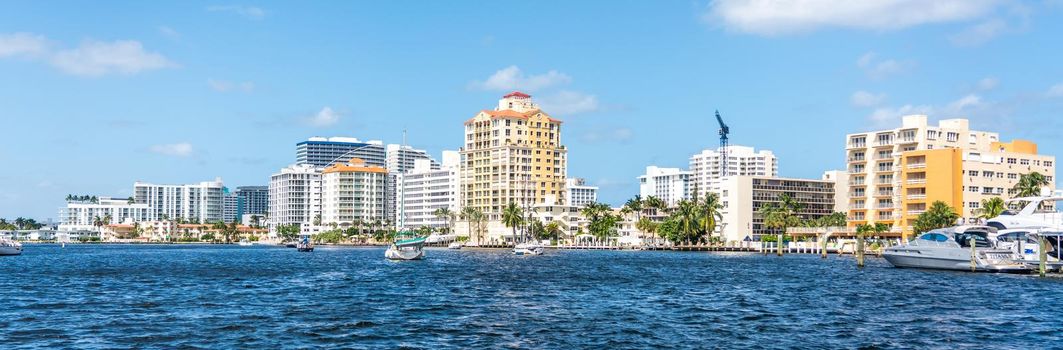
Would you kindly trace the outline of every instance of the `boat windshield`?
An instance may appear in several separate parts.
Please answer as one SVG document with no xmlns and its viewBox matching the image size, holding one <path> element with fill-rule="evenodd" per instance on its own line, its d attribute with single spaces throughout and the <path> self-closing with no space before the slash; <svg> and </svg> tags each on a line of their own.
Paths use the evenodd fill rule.
<svg viewBox="0 0 1063 350">
<path fill-rule="evenodd" d="M 970 247 L 970 241 L 973 237 L 976 247 L 990 247 L 992 246 L 987 238 L 987 233 L 978 231 L 969 231 L 965 232 L 956 233 L 954 238 L 957 243 L 962 247 L 966 248 Z"/>
</svg>

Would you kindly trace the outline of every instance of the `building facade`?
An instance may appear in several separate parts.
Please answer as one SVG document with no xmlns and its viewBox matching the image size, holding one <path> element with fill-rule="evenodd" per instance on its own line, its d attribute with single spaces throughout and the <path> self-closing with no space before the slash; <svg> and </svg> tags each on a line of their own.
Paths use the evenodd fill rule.
<svg viewBox="0 0 1063 350">
<path fill-rule="evenodd" d="M 836 204 L 835 182 L 830 180 L 801 179 L 754 176 L 727 176 L 720 183 L 720 199 L 723 206 L 720 223 L 717 228 L 717 233 L 726 242 L 759 241 L 763 234 L 778 234 L 767 227 L 759 210 L 767 204 L 778 205 L 782 195 L 790 195 L 802 208 L 796 215 L 805 220 L 821 218 L 835 212 Z"/>
<path fill-rule="evenodd" d="M 756 151 L 753 147 L 739 146 L 727 146 L 728 157 L 727 168 L 727 176 L 747 176 L 778 177 L 778 162 L 776 156 L 769 150 Z M 698 196 L 703 196 L 710 191 L 719 193 L 722 174 L 721 148 L 707 149 L 690 157 L 689 162 L 689 168 L 692 173 L 692 184 Z"/>
<path fill-rule="evenodd" d="M 399 227 L 412 230 L 424 226 L 435 228 L 445 227 L 448 223 L 446 218 L 442 218 L 435 215 L 436 210 L 445 208 L 455 215 L 459 213 L 459 154 L 454 151 L 444 151 L 444 163 L 441 168 L 433 170 L 430 161 L 426 159 L 418 160 L 411 171 L 398 175 L 398 197 L 401 201 L 401 206 L 397 211 L 397 222 Z"/>
<path fill-rule="evenodd" d="M 368 222 L 385 221 L 385 186 L 387 175 L 386 169 L 382 167 L 369 165 L 361 159 L 356 158 L 341 164 L 334 164 L 324 169 L 321 175 L 321 225 L 328 226 L 335 223 L 340 225 L 358 222 Z"/>
<path fill-rule="evenodd" d="M 380 141 L 369 141 L 363 142 L 356 138 L 344 137 L 312 137 L 307 140 L 296 144 L 296 164 L 307 164 L 319 167 L 325 167 L 335 163 L 342 163 L 354 158 L 362 159 L 369 165 L 382 167 L 386 166 L 386 150 L 384 144 Z"/>
<path fill-rule="evenodd" d="M 269 208 L 269 186 L 240 186 L 235 191 L 236 195 L 240 198 L 242 205 L 239 215 L 252 215 L 267 216 Z"/>
<path fill-rule="evenodd" d="M 218 178 L 213 181 L 207 181 L 196 184 L 172 185 L 162 185 L 140 182 L 134 182 L 134 196 L 136 204 L 145 204 L 153 210 L 148 220 L 173 220 L 180 219 L 204 223 L 222 221 L 224 214 L 224 187 L 222 179 Z"/>
<path fill-rule="evenodd" d="M 658 198 L 669 206 L 672 206 L 681 200 L 690 198 L 693 192 L 692 183 L 693 172 L 676 168 L 661 168 L 654 166 L 648 166 L 644 175 L 638 177 L 640 185 L 640 196 L 643 198 L 653 196 Z"/>
<path fill-rule="evenodd" d="M 583 207 L 589 204 L 598 202 L 598 186 L 588 186 L 584 178 L 570 178 L 566 180 L 566 188 L 569 205 L 577 207 Z"/>
<path fill-rule="evenodd" d="M 399 174 L 405 173 L 414 168 L 416 161 L 425 160 L 429 163 L 429 170 L 438 170 L 440 166 L 438 162 L 430 157 L 430 156 L 425 150 L 415 149 L 409 146 L 405 146 L 393 144 L 388 144 L 387 151 L 386 168 L 388 172 L 385 195 L 386 199 L 385 214 L 389 221 L 396 223 L 400 222 L 399 213 L 398 193 L 399 191 Z"/>
<path fill-rule="evenodd" d="M 307 164 L 297 164 L 281 169 L 278 173 L 271 175 L 269 187 L 269 212 L 267 220 L 267 225 L 271 234 L 275 234 L 278 226 L 283 225 L 298 225 L 303 233 L 308 234 L 317 233 L 318 227 L 313 223 L 321 214 L 321 174 L 322 168 Z"/>
<path fill-rule="evenodd" d="M 1051 184 L 1048 189 L 1054 189 L 1054 157 L 1038 154 L 1036 144 L 1022 140 L 1002 143 L 997 133 L 971 130 L 967 119 L 941 120 L 937 126 L 929 125 L 925 115 L 904 116 L 899 128 L 847 135 L 846 143 L 849 184 L 849 226 L 871 223 L 884 223 L 893 227 L 895 232 L 910 233 L 916 217 L 927 209 L 934 201 L 942 201 L 949 205 L 962 217 L 969 219 L 977 217 L 983 199 L 998 197 L 1006 200 L 1014 196 L 1012 189 L 1021 175 L 1036 172 L 1044 174 Z"/>
<path fill-rule="evenodd" d="M 233 192 L 229 192 L 227 187 L 223 189 L 223 216 L 222 220 L 227 223 L 238 221 L 240 216 L 240 212 L 242 207 L 242 199 Z"/>
<path fill-rule="evenodd" d="M 101 197 L 95 202 L 71 200 L 66 202 L 66 206 L 61 208 L 59 212 L 60 224 L 58 230 L 63 231 L 96 230 L 100 227 L 95 226 L 96 218 L 103 220 L 108 219 L 110 223 L 132 223 L 152 220 L 155 214 L 147 204 L 141 203 L 131 203 L 130 198 L 121 198 Z"/>
<path fill-rule="evenodd" d="M 503 235 L 506 228 L 499 224 L 502 210 L 507 204 L 514 203 L 522 206 L 545 203 L 549 200 L 561 204 L 567 204 L 565 184 L 567 173 L 567 149 L 561 143 L 561 121 L 553 118 L 539 108 L 529 95 L 519 92 L 514 92 L 503 96 L 494 110 L 483 110 L 464 123 L 464 141 L 460 153 L 462 157 L 461 172 L 461 206 L 474 208 L 483 212 L 488 217 L 488 232 L 492 235 Z"/>
</svg>

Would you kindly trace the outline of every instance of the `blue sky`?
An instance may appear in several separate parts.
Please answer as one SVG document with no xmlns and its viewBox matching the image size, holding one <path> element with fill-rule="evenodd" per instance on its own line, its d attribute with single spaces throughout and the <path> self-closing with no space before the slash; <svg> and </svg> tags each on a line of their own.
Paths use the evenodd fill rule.
<svg viewBox="0 0 1063 350">
<path fill-rule="evenodd" d="M 81 6 L 70 2 L 4 1 L 0 8 L 0 217 L 54 218 L 66 194 L 127 196 L 135 180 L 183 184 L 222 177 L 230 187 L 267 184 L 269 175 L 294 160 L 294 144 L 310 136 L 350 136 L 399 144 L 403 128 L 409 129 L 409 144 L 438 153 L 461 146 L 462 122 L 513 88 L 530 92 L 550 114 L 565 121 L 562 139 L 570 149 L 569 174 L 601 186 L 601 200 L 615 205 L 638 192 L 637 179 L 647 165 L 686 167 L 689 155 L 718 144 L 713 110 L 719 109 L 732 128 L 732 143 L 770 149 L 779 156 L 782 176 L 817 177 L 825 170 L 844 167 L 844 134 L 897 123 L 901 114 L 923 112 L 935 119 L 968 117 L 974 128 L 999 131 L 1004 139 L 1023 138 L 1039 142 L 1042 153 L 1057 154 L 1063 144 L 1058 136 L 1063 126 L 1063 3 L 980 0 L 954 1 L 877 0 L 833 2 L 778 1 L 768 6 L 758 1 L 564 1 L 194 2 L 107 2 Z"/>
</svg>

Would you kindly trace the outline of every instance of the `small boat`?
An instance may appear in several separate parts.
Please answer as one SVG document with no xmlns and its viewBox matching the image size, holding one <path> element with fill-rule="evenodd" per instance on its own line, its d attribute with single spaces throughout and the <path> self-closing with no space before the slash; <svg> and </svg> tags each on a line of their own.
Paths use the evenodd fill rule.
<svg viewBox="0 0 1063 350">
<path fill-rule="evenodd" d="M 9 240 L 5 238 L 0 238 L 0 256 L 9 256 L 20 255 L 23 250 L 21 243 L 16 241 Z"/>
<path fill-rule="evenodd" d="M 907 244 L 886 248 L 881 255 L 894 267 L 971 271 L 973 262 L 975 271 L 992 272 L 1024 273 L 1030 271 L 1027 266 L 1018 261 L 1019 257 L 1011 250 L 998 248 L 989 237 L 997 229 L 987 226 L 958 226 L 932 230 L 921 235 Z M 972 242 L 975 246 L 972 254 Z"/>
<path fill-rule="evenodd" d="M 544 250 L 543 246 L 536 242 L 532 241 L 518 244 L 514 247 L 513 252 L 514 255 L 543 255 Z"/>
<path fill-rule="evenodd" d="M 458 250 L 462 248 L 463 246 L 464 245 L 460 242 L 455 242 L 457 241 L 453 242 L 448 245 L 448 249 Z"/>
<path fill-rule="evenodd" d="M 1039 240 L 1044 239 L 1046 244 L 1046 264 L 1053 269 L 1063 267 L 1063 252 L 1060 247 L 1063 242 L 1063 231 L 1055 229 L 1006 229 L 999 231 L 995 234 L 990 236 L 991 240 L 996 244 L 998 248 L 1011 250 L 1017 256 L 1019 261 L 1035 269 L 1039 265 L 1041 245 Z"/>
<path fill-rule="evenodd" d="M 297 248 L 297 244 L 295 243 L 288 243 L 284 245 L 287 248 Z"/>
<path fill-rule="evenodd" d="M 251 246 L 252 244 L 251 242 L 246 239 L 241 239 L 237 244 L 240 246 Z"/>
<path fill-rule="evenodd" d="M 302 252 L 313 252 L 314 248 L 314 247 L 313 243 L 309 240 L 309 236 L 308 235 L 303 237 L 303 240 L 296 244 L 297 251 Z"/>
<path fill-rule="evenodd" d="M 424 258 L 424 252 L 423 247 L 427 237 L 414 237 L 416 238 L 400 239 L 397 238 L 388 248 L 385 253 L 385 257 L 390 260 L 420 260 Z M 411 234 L 409 233 L 399 235 L 409 236 Z"/>
</svg>

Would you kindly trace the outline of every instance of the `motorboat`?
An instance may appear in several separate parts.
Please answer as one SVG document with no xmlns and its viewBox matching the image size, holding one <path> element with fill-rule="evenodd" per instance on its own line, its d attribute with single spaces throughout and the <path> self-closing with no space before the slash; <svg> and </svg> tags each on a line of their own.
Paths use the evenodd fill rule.
<svg viewBox="0 0 1063 350">
<path fill-rule="evenodd" d="M 461 249 L 463 246 L 464 245 L 460 242 L 454 241 L 456 242 L 453 242 L 448 245 L 448 249 L 457 250 Z"/>
<path fill-rule="evenodd" d="M 241 239 L 237 244 L 240 246 L 251 246 L 252 244 L 251 242 L 246 239 Z"/>
<path fill-rule="evenodd" d="M 1005 201 L 1006 207 L 1010 207 L 1024 203 L 1026 204 L 1019 210 L 1008 210 L 996 217 L 987 220 L 986 225 L 991 226 L 999 230 L 1021 228 L 1046 228 L 1063 229 L 1063 213 L 1045 209 L 1051 207 L 1044 204 L 1059 201 L 1063 201 L 1063 197 L 1059 196 L 1043 196 L 1041 197 L 1023 197 L 1010 199 Z"/>
<path fill-rule="evenodd" d="M 415 238 L 401 239 L 397 239 L 389 246 L 385 252 L 385 257 L 390 260 L 420 260 L 424 258 L 424 250 L 423 248 L 426 241 L 426 237 L 413 237 Z"/>
<path fill-rule="evenodd" d="M 1046 248 L 1046 264 L 1055 267 L 1063 266 L 1063 252 L 1061 252 L 1060 246 L 1063 241 L 1063 231 L 1048 229 L 1008 229 L 999 231 L 994 235 L 989 236 L 994 241 L 998 248 L 1004 249 L 1008 249 L 1018 256 L 1018 260 L 1030 266 L 1035 266 L 1039 264 L 1041 248 L 1039 238 L 1044 238 L 1047 244 Z"/>
<path fill-rule="evenodd" d="M 305 235 L 301 241 L 296 244 L 296 248 L 298 252 L 313 252 L 314 248 L 313 244 L 310 240 L 308 235 Z"/>
<path fill-rule="evenodd" d="M 970 271 L 973 265 L 975 271 L 992 272 L 1025 273 L 1030 271 L 1029 267 L 1019 261 L 1019 257 L 1011 250 L 998 248 L 989 237 L 997 230 L 989 226 L 958 226 L 932 230 L 923 234 L 906 244 L 886 248 L 881 256 L 896 267 Z M 972 244 L 975 245 L 972 253 Z"/>
<path fill-rule="evenodd" d="M 544 251 L 544 247 L 540 244 L 533 241 L 518 244 L 514 247 L 513 252 L 514 255 L 542 255 Z"/>
<path fill-rule="evenodd" d="M 0 256 L 8 256 L 21 255 L 23 248 L 21 243 L 16 241 L 11 240 L 4 238 L 0 238 Z"/>
</svg>

